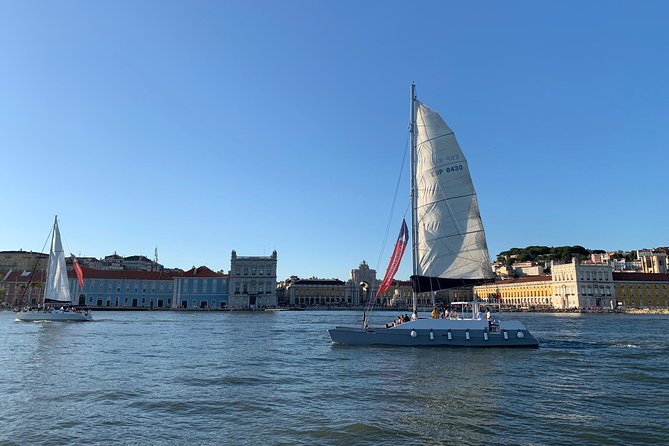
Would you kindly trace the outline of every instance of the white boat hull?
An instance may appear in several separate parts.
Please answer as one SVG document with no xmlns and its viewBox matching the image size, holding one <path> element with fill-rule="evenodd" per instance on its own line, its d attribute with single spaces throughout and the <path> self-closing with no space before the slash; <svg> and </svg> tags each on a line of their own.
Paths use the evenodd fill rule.
<svg viewBox="0 0 669 446">
<path fill-rule="evenodd" d="M 357 327 L 343 327 L 339 326 L 328 330 L 333 344 L 355 345 L 428 346 L 457 347 L 527 347 L 534 348 L 538 347 L 538 342 L 522 323 L 515 321 L 499 321 L 497 325 L 490 325 L 487 321 L 473 320 L 420 319 L 389 328 L 381 327 L 369 327 L 365 329 Z"/>
<path fill-rule="evenodd" d="M 20 311 L 16 313 L 16 321 L 28 321 L 26 322 L 45 321 L 90 321 L 94 320 L 90 311 L 85 312 L 67 311 L 54 310 L 50 312 L 38 311 Z"/>
</svg>

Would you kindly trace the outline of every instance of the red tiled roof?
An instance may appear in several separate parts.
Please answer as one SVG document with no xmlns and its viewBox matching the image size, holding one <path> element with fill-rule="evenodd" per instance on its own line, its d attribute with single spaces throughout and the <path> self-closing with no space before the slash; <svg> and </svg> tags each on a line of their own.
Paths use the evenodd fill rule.
<svg viewBox="0 0 669 446">
<path fill-rule="evenodd" d="M 29 271 L 24 273 L 24 271 L 13 271 L 7 276 L 6 282 L 26 283 L 30 280 L 34 282 L 44 282 L 46 277 L 46 271 L 35 271 L 31 276 Z"/>
<path fill-rule="evenodd" d="M 647 273 L 625 272 L 613 272 L 612 277 L 614 281 L 644 282 L 669 282 L 669 274 L 665 273 Z"/>
<path fill-rule="evenodd" d="M 217 277 L 215 278 L 224 277 L 228 277 L 227 275 L 215 272 L 205 266 L 201 266 L 197 268 L 194 267 L 187 271 L 186 271 L 181 275 L 175 275 L 178 277 Z"/>
<path fill-rule="evenodd" d="M 146 280 L 167 280 L 171 281 L 174 278 L 169 273 L 162 271 L 142 271 L 120 270 L 100 270 L 88 268 L 82 268 L 84 279 L 123 279 Z M 68 271 L 68 277 L 75 277 L 74 271 Z"/>
</svg>

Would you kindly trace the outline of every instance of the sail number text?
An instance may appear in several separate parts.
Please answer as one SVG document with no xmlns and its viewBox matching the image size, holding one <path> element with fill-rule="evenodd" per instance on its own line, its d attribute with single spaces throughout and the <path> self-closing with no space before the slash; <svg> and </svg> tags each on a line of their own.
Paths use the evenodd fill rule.
<svg viewBox="0 0 669 446">
<path fill-rule="evenodd" d="M 447 173 L 451 173 L 464 170 L 463 169 L 463 167 L 460 163 L 459 165 L 451 166 L 445 168 L 441 168 L 434 171 L 431 174 L 432 177 L 440 175 L 445 172 Z"/>
</svg>

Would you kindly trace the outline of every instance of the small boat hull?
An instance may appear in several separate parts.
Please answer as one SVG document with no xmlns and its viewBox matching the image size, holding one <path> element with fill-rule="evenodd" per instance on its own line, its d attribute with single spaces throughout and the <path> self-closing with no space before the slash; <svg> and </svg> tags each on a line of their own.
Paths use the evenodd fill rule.
<svg viewBox="0 0 669 446">
<path fill-rule="evenodd" d="M 515 321 L 501 321 L 498 325 L 490 326 L 486 321 L 466 320 L 419 320 L 405 323 L 392 328 L 378 327 L 363 328 L 338 326 L 328 331 L 333 343 L 337 344 L 367 346 L 378 345 L 401 346 L 430 346 L 453 347 L 518 347 L 537 348 L 539 344 L 537 340 L 522 323 Z"/>
<path fill-rule="evenodd" d="M 52 312 L 36 311 L 20 311 L 16 313 L 16 321 L 32 322 L 41 321 L 60 321 L 69 322 L 67 321 L 79 322 L 92 321 L 93 319 L 90 311 L 85 312 L 67 311 L 61 311 L 57 310 Z"/>
</svg>

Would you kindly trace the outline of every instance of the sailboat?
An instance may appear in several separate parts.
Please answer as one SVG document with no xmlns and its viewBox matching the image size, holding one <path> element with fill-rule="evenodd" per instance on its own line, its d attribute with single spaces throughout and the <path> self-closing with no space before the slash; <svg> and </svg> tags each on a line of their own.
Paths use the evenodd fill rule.
<svg viewBox="0 0 669 446">
<path fill-rule="evenodd" d="M 16 313 L 16 321 L 92 321 L 92 315 L 89 309 L 81 309 L 72 305 L 64 253 L 62 246 L 57 215 L 52 230 L 52 236 L 47 271 L 47 275 L 42 305 L 37 308 L 25 308 Z"/>
<path fill-rule="evenodd" d="M 333 343 L 352 345 L 440 346 L 463 347 L 538 347 L 538 341 L 520 321 L 492 319 L 488 311 L 484 317 L 482 309 L 491 305 L 483 302 L 456 302 L 462 312 L 457 315 L 455 310 L 446 318 L 439 318 L 435 310 L 432 318 L 419 318 L 417 311 L 417 294 L 493 281 L 486 240 L 478 204 L 467 161 L 452 131 L 438 113 L 416 99 L 415 85 L 411 85 L 411 113 L 410 130 L 411 150 L 412 268 L 413 306 L 412 318 L 378 326 L 370 325 L 366 314 L 361 327 L 336 326 L 328 331 Z M 389 266 L 393 275 L 404 249 L 398 249 L 404 238 L 402 232 Z M 382 285 L 391 282 L 387 273 Z"/>
</svg>

